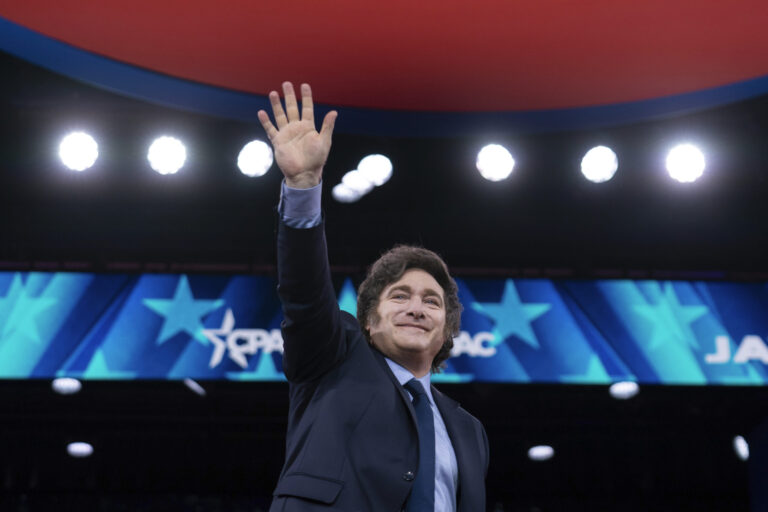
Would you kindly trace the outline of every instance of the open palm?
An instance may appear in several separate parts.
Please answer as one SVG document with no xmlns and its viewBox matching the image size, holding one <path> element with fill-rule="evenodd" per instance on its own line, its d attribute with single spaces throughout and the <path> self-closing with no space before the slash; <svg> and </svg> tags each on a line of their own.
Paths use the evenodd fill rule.
<svg viewBox="0 0 768 512">
<path fill-rule="evenodd" d="M 282 107 L 278 93 L 273 90 L 269 96 L 275 121 L 275 125 L 271 122 L 267 113 L 263 110 L 259 111 L 258 116 L 273 146 L 276 162 L 284 175 L 288 186 L 296 188 L 307 188 L 317 185 L 320 181 L 323 167 L 330 151 L 332 130 L 337 116 L 335 110 L 326 115 L 320 133 L 315 129 L 312 97 L 309 85 L 304 83 L 301 87 L 302 99 L 302 108 L 300 114 L 292 84 L 285 81 L 283 88 L 285 99 L 285 109 Z"/>
</svg>

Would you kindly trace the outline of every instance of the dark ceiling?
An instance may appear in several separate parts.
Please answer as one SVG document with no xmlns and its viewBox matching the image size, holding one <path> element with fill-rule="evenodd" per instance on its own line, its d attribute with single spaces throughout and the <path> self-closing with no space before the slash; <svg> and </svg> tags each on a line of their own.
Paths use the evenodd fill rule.
<svg viewBox="0 0 768 512">
<path fill-rule="evenodd" d="M 460 274 L 630 275 L 648 276 L 650 272 L 704 272 L 709 277 L 765 272 L 768 253 L 766 185 L 768 102 L 767 96 L 683 116 L 598 130 L 534 134 L 517 133 L 455 138 L 388 138 L 337 134 L 325 174 L 325 204 L 332 264 L 359 271 L 379 253 L 397 242 L 420 243 L 440 252 Z M 0 243 L 0 260 L 14 265 L 109 269 L 116 263 L 157 263 L 156 269 L 194 269 L 196 265 L 247 271 L 269 268 L 274 264 L 273 233 L 280 178 L 276 166 L 263 178 L 247 178 L 237 171 L 234 160 L 244 142 L 264 137 L 259 124 L 225 120 L 159 107 L 90 87 L 51 73 L 7 55 L 0 55 L 1 130 L 0 206 L 6 234 Z M 392 180 L 355 204 L 340 204 L 330 198 L 330 187 L 368 153 L 387 153 L 395 166 Z M 63 169 L 55 152 L 62 135 L 75 128 L 91 130 L 100 142 L 100 159 L 92 169 L 79 175 Z M 679 140 L 699 143 L 708 159 L 704 177 L 691 185 L 670 181 L 662 163 L 667 150 Z M 189 145 L 188 165 L 177 175 L 163 177 L 151 171 L 144 156 L 150 140 L 161 133 L 175 134 Z M 518 162 L 511 177 L 497 184 L 483 180 L 473 165 L 477 150 L 489 141 L 506 144 Z M 578 171 L 582 153 L 594 144 L 610 144 L 619 156 L 619 171 L 612 181 L 598 185 L 585 181 Z"/>
</svg>

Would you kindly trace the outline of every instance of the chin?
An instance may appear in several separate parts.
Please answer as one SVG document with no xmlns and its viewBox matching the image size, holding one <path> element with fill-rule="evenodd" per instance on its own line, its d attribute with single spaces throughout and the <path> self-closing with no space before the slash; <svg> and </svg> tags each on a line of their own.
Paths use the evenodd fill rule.
<svg viewBox="0 0 768 512">
<path fill-rule="evenodd" d="M 425 339 L 416 339 L 411 338 L 407 339 L 402 339 L 396 344 L 403 350 L 419 352 L 429 351 L 433 345 L 433 340 Z"/>
</svg>

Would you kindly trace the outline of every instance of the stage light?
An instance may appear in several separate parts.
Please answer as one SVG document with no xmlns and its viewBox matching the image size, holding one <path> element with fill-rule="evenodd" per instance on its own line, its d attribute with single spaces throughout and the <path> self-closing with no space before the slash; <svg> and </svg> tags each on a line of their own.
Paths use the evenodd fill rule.
<svg viewBox="0 0 768 512">
<path fill-rule="evenodd" d="M 83 442 L 75 442 L 67 444 L 67 451 L 70 456 L 77 458 L 82 458 L 89 457 L 94 452 L 93 447 L 89 443 Z"/>
<path fill-rule="evenodd" d="M 196 394 L 200 396 L 206 396 L 206 392 L 204 388 L 198 383 L 194 380 L 186 377 L 183 381 L 186 387 Z"/>
<path fill-rule="evenodd" d="M 737 457 L 743 461 L 747 461 L 749 458 L 749 446 L 746 440 L 743 436 L 738 435 L 734 437 L 733 442 L 733 446 L 736 453 Z"/>
<path fill-rule="evenodd" d="M 514 169 L 515 164 L 515 160 L 507 149 L 500 145 L 496 144 L 491 144 L 482 148 L 478 154 L 476 162 L 476 166 L 481 175 L 486 179 L 492 181 L 499 181 L 508 177 Z"/>
<path fill-rule="evenodd" d="M 80 172 L 92 167 L 98 157 L 98 144 L 92 136 L 83 132 L 74 132 L 65 136 L 62 140 L 59 146 L 59 155 L 62 162 L 65 166 L 71 170 Z"/>
<path fill-rule="evenodd" d="M 362 197 L 362 194 L 343 183 L 340 183 L 333 187 L 332 192 L 332 196 L 338 201 L 344 203 L 350 203 L 354 202 L 358 200 Z"/>
<path fill-rule="evenodd" d="M 361 197 L 369 192 L 374 188 L 374 184 L 370 181 L 358 170 L 353 170 L 346 173 L 342 178 L 342 183 L 359 194 Z"/>
<path fill-rule="evenodd" d="M 618 166 L 617 154 L 609 148 L 605 146 L 598 146 L 591 149 L 586 153 L 581 162 L 581 172 L 588 180 L 597 183 L 602 183 L 611 179 L 616 173 Z"/>
<path fill-rule="evenodd" d="M 82 387 L 81 381 L 73 378 L 57 378 L 52 381 L 52 389 L 57 393 L 64 395 L 69 395 L 74 394 L 80 391 Z"/>
<path fill-rule="evenodd" d="M 609 391 L 612 397 L 625 400 L 631 398 L 635 396 L 639 393 L 639 387 L 636 382 L 628 381 L 620 381 L 622 382 L 617 382 L 611 385 Z"/>
<path fill-rule="evenodd" d="M 246 144 L 239 153 L 237 165 L 241 172 L 245 175 L 251 177 L 259 177 L 264 175 L 272 165 L 274 160 L 273 152 L 269 145 L 260 140 L 255 140 Z"/>
<path fill-rule="evenodd" d="M 381 186 L 389 180 L 392 174 L 393 168 L 390 159 L 383 155 L 379 154 L 373 154 L 365 157 L 359 162 L 358 169 L 366 179 L 376 186 Z"/>
<path fill-rule="evenodd" d="M 701 150 L 691 144 L 683 144 L 673 147 L 668 154 L 666 161 L 666 167 L 669 174 L 672 178 L 682 183 L 689 183 L 694 181 L 702 176 L 706 165 L 705 158 Z"/>
<path fill-rule="evenodd" d="M 531 460 L 538 461 L 543 461 L 551 459 L 554 455 L 554 450 L 551 446 L 545 445 L 532 446 L 528 451 L 528 456 Z"/>
<path fill-rule="evenodd" d="M 147 157 L 153 170 L 163 175 L 174 174 L 182 168 L 186 159 L 186 151 L 185 147 L 181 141 L 175 138 L 167 136 L 163 136 L 154 140 L 149 149 Z"/>
</svg>

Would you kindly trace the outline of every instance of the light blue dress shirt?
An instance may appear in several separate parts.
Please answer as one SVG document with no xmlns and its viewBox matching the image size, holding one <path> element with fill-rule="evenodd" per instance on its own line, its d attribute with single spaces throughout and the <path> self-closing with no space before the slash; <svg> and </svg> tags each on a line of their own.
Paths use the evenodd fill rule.
<svg viewBox="0 0 768 512">
<path fill-rule="evenodd" d="M 456 512 L 456 490 L 458 483 L 458 465 L 445 424 L 433 399 L 431 391 L 431 377 L 429 373 L 417 379 L 422 385 L 428 396 L 434 419 L 435 443 L 435 512 Z M 385 357 L 387 363 L 400 384 L 403 385 L 414 377 L 409 371 L 397 363 Z M 413 401 L 413 396 L 405 389 L 406 392 Z"/>
<path fill-rule="evenodd" d="M 458 486 L 458 466 L 454 450 L 441 415 L 434 402 L 431 391 L 431 377 L 429 373 L 418 379 L 427 393 L 434 417 L 436 458 L 435 479 L 435 512 L 456 512 L 456 490 Z M 282 220 L 289 226 L 295 228 L 309 228 L 317 226 L 322 220 L 321 202 L 322 182 L 314 187 L 306 189 L 294 189 L 287 186 L 283 180 L 281 191 L 281 196 L 278 210 Z M 414 377 L 408 370 L 390 359 L 385 357 L 387 363 L 401 386 Z"/>
</svg>

